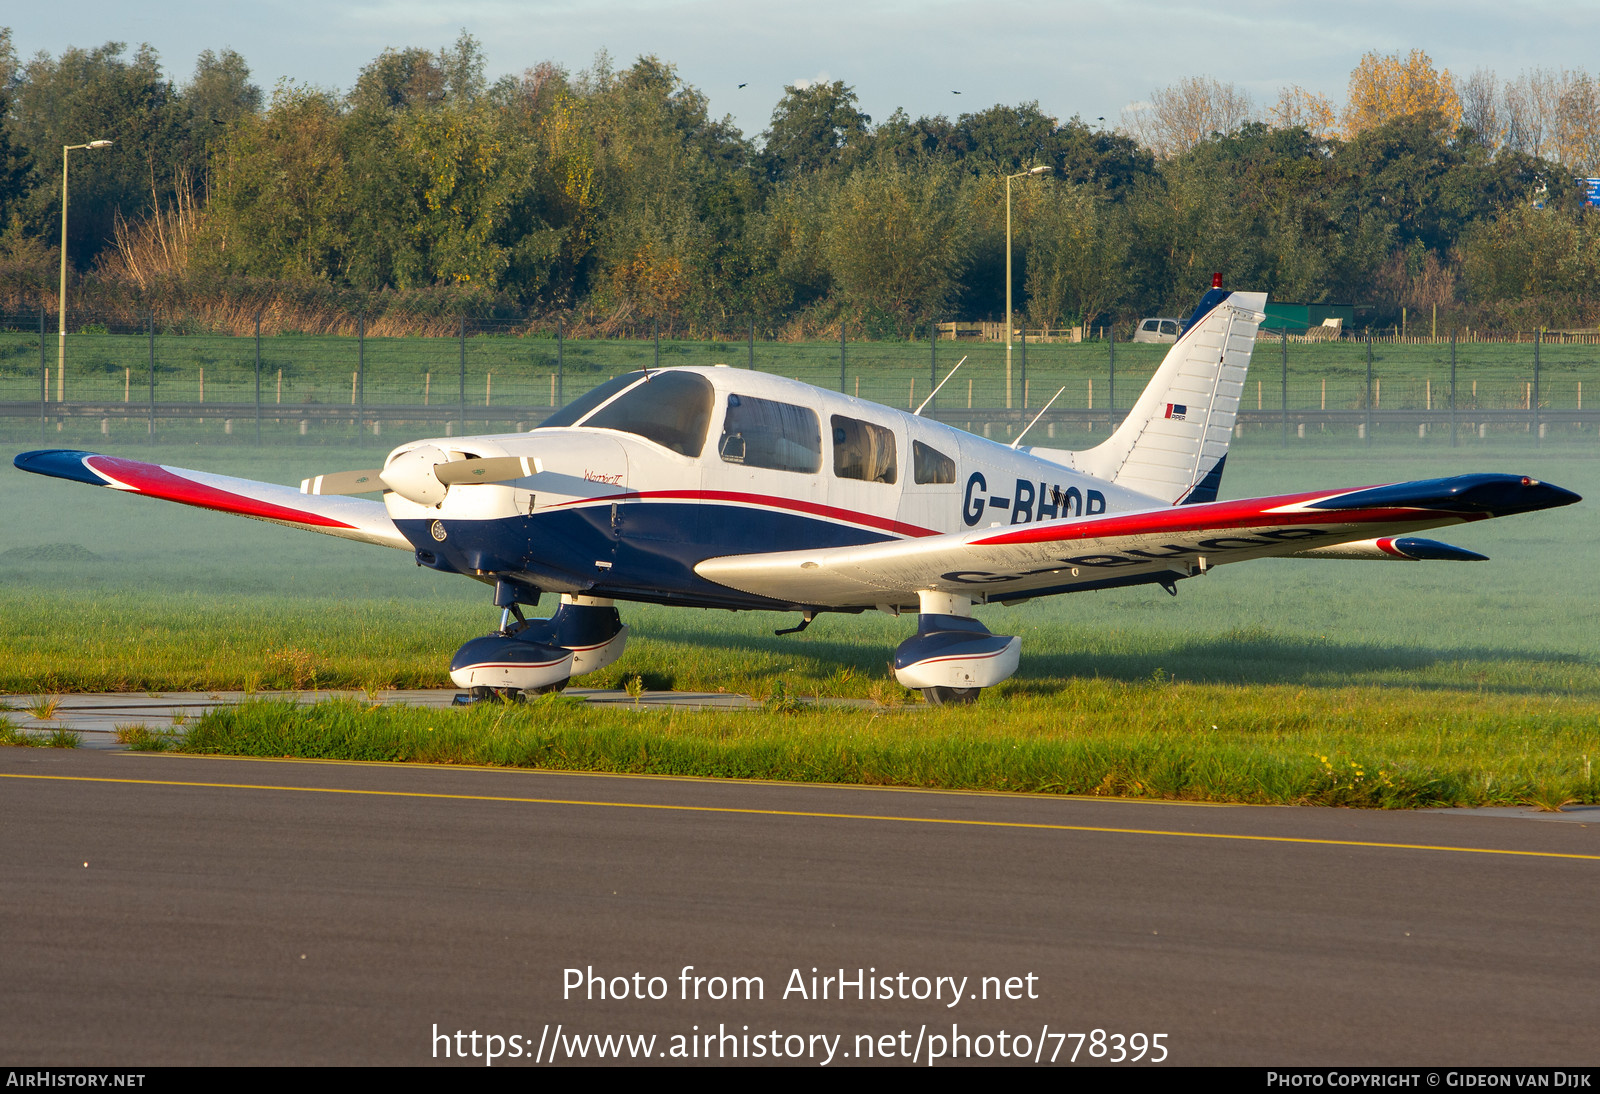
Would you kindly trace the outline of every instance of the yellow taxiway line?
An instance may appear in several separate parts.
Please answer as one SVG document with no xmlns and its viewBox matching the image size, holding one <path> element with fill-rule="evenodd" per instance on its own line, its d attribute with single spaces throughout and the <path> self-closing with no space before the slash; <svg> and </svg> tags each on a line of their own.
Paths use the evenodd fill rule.
<svg viewBox="0 0 1600 1094">
<path fill-rule="evenodd" d="M 258 784 L 7 773 L 0 773 L 0 778 L 136 785 L 353 795 L 362 796 L 650 810 L 695 813 L 887 822 L 1009 829 L 1059 831 L 1396 850 L 1404 850 L 1600 861 L 1600 854 L 1587 854 L 1282 836 L 1183 831 L 1104 826 L 809 811 L 546 798 L 327 787 L 279 786 Z"/>
</svg>

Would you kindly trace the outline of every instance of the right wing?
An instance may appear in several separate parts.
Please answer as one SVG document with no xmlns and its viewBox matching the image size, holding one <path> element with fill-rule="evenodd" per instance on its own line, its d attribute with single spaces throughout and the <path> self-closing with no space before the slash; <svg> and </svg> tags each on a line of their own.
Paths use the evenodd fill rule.
<svg viewBox="0 0 1600 1094">
<path fill-rule="evenodd" d="M 700 562 L 695 571 L 706 580 L 789 603 L 831 607 L 915 606 L 920 591 L 940 591 L 985 602 L 1158 580 L 1166 573 L 1186 577 L 1215 565 L 1263 557 L 1297 555 L 1346 543 L 1352 548 L 1345 557 L 1469 559 L 1473 554 L 1441 545 L 1412 553 L 1366 542 L 1405 536 L 1418 530 L 1570 504 L 1582 499 L 1572 492 L 1518 475 L 1483 474 L 1349 490 L 1197 504 L 1056 520 L 847 547 L 724 556 Z"/>
</svg>

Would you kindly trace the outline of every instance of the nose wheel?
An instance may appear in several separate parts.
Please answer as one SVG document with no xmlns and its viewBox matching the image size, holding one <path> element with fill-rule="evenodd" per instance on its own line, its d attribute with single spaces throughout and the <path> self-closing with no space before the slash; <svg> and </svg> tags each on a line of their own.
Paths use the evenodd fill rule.
<svg viewBox="0 0 1600 1094">
<path fill-rule="evenodd" d="M 525 688 L 474 686 L 461 693 L 457 693 L 453 700 L 454 706 L 466 706 L 493 700 L 508 703 L 520 703 L 531 697 L 558 693 L 564 690 L 569 681 L 565 679 L 554 683 L 539 687 Z"/>
<path fill-rule="evenodd" d="M 947 706 L 968 705 L 976 702 L 983 688 L 977 687 L 964 688 L 935 686 L 937 687 L 925 687 L 921 689 L 925 701 L 932 706 Z"/>
</svg>

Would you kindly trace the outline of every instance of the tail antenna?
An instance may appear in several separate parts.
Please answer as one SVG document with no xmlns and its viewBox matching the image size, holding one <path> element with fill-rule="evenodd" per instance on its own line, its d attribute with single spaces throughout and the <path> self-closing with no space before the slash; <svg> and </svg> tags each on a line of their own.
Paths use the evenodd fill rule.
<svg viewBox="0 0 1600 1094">
<path fill-rule="evenodd" d="M 1017 449 L 1026 434 L 1043 416 L 1064 391 L 1064 385 L 1049 401 L 1019 434 L 1010 446 L 1013 450 Z"/>
</svg>

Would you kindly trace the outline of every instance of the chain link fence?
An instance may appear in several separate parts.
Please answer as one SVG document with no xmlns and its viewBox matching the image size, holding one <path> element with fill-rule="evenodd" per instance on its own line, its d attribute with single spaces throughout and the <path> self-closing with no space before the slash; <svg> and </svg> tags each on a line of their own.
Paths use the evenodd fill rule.
<svg viewBox="0 0 1600 1094">
<path fill-rule="evenodd" d="M 1123 343 L 1106 337 L 1079 342 L 1016 339 L 1011 349 L 990 340 L 781 341 L 752 324 L 733 324 L 712 339 L 570 337 L 560 324 L 458 319 L 450 336 L 369 336 L 359 321 L 355 335 L 195 333 L 89 315 L 75 317 L 62 337 L 50 315 L 0 315 L 0 428 L 13 443 L 74 444 L 136 439 L 230 443 L 393 443 L 422 434 L 523 430 L 614 375 L 644 367 L 723 364 L 777 374 L 899 408 L 916 409 L 957 363 L 965 360 L 924 414 L 1007 441 L 1055 397 L 1029 442 L 1082 446 L 1120 420 L 1166 354 L 1167 346 Z M 1600 347 L 1583 341 L 1420 341 L 1416 339 L 1309 341 L 1263 332 L 1241 401 L 1240 432 L 1278 432 L 1284 443 L 1304 439 L 1441 441 L 1524 435 L 1536 440 L 1594 440 L 1600 420 Z"/>
</svg>

